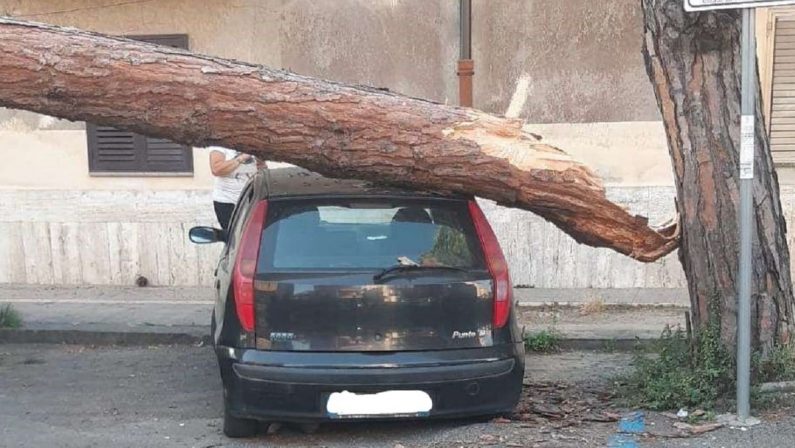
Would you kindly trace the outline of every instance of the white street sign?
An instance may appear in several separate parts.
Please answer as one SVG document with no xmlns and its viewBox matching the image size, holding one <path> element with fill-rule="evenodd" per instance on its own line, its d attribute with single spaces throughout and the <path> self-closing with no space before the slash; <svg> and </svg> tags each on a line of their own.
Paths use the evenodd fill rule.
<svg viewBox="0 0 795 448">
<path fill-rule="evenodd" d="M 741 136 L 740 159 L 740 179 L 753 179 L 754 175 L 755 136 L 754 119 L 754 115 L 750 114 L 741 116 Z"/>
<path fill-rule="evenodd" d="M 684 0 L 684 6 L 686 11 L 701 11 L 719 9 L 756 8 L 761 7 L 777 6 L 788 5 L 795 5 L 795 0 Z"/>
</svg>

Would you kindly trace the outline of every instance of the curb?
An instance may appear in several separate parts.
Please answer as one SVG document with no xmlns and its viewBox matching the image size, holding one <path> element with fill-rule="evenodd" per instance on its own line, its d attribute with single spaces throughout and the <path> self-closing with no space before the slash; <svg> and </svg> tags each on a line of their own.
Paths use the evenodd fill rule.
<svg viewBox="0 0 795 448">
<path fill-rule="evenodd" d="M 201 345 L 210 343 L 210 334 L 202 335 L 172 332 L 100 331 L 41 329 L 26 329 L 0 329 L 0 344 L 7 343 L 26 344 L 30 343 L 105 346 L 140 346 L 163 345 Z"/>
</svg>

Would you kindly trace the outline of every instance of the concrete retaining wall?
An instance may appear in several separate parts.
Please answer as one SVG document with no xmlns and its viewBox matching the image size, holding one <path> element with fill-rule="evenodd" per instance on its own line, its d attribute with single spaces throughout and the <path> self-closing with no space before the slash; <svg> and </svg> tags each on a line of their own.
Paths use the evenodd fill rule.
<svg viewBox="0 0 795 448">
<path fill-rule="evenodd" d="M 153 285 L 210 286 L 220 245 L 197 246 L 187 241 L 187 230 L 194 225 L 211 225 L 215 222 L 209 191 L 106 191 L 0 190 L 0 283 L 53 284 L 95 284 L 132 285 L 138 275 L 144 275 Z"/>
</svg>

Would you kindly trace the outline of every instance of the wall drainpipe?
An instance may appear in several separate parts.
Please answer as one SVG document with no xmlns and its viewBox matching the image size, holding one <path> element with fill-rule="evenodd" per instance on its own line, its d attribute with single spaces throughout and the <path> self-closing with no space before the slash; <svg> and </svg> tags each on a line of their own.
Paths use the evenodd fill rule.
<svg viewBox="0 0 795 448">
<path fill-rule="evenodd" d="M 471 0 L 460 0 L 460 58 L 457 64 L 457 73 L 459 80 L 459 105 L 465 107 L 472 107 L 473 101 L 473 89 L 472 78 L 474 74 L 474 62 L 471 55 Z"/>
</svg>

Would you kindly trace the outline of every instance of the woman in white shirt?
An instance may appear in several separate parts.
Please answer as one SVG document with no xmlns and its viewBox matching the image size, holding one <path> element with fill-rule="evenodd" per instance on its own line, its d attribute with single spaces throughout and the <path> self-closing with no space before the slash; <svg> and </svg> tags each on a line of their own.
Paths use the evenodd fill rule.
<svg viewBox="0 0 795 448">
<path fill-rule="evenodd" d="M 261 168 L 265 168 L 265 162 L 260 162 L 252 155 L 239 152 L 235 150 L 219 147 L 210 147 L 210 166 L 212 174 L 216 177 L 212 196 L 215 212 L 219 223 L 224 230 L 228 230 L 229 222 L 235 206 L 242 191 L 248 180 Z"/>
</svg>

